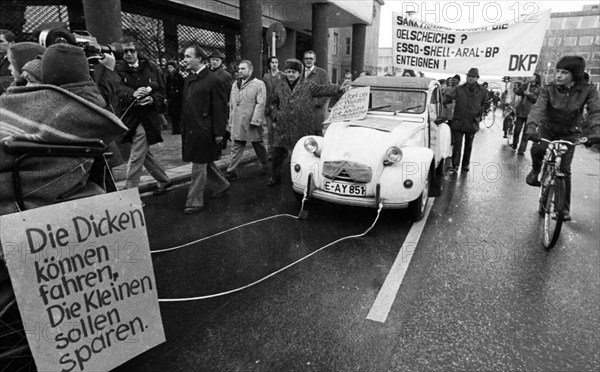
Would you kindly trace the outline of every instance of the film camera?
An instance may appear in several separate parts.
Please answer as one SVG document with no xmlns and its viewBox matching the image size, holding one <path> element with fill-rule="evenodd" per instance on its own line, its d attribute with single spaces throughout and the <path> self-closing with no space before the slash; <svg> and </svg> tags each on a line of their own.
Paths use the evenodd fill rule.
<svg viewBox="0 0 600 372">
<path fill-rule="evenodd" d="M 123 58 L 123 48 L 119 45 L 101 45 L 97 42 L 96 38 L 92 36 L 86 31 L 77 31 L 71 32 L 66 29 L 61 27 L 56 28 L 51 28 L 43 29 L 39 32 L 38 43 L 46 47 L 58 43 L 66 43 L 78 46 L 83 48 L 85 54 L 88 59 L 95 57 L 96 60 L 102 59 L 104 53 L 113 54 L 116 60 Z"/>
</svg>

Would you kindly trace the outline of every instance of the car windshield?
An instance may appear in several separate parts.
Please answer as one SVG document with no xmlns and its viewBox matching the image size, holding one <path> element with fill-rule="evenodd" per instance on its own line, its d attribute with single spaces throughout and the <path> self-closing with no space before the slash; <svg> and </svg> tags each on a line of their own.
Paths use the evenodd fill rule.
<svg viewBox="0 0 600 372">
<path fill-rule="evenodd" d="M 405 91 L 383 90 L 377 90 L 372 87 L 371 90 L 369 109 L 375 109 L 380 112 L 392 112 L 399 113 L 403 112 L 420 114 L 424 112 L 426 108 L 426 92 L 417 90 Z"/>
</svg>

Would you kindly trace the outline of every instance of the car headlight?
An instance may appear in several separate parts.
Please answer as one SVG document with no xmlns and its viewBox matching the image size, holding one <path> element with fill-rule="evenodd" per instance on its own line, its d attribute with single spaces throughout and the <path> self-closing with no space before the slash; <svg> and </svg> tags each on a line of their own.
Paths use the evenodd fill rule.
<svg viewBox="0 0 600 372">
<path fill-rule="evenodd" d="M 399 162 L 402 158 L 403 154 L 401 149 L 400 148 L 396 146 L 391 146 L 386 152 L 386 157 L 384 161 L 384 165 L 390 165 Z"/>
<path fill-rule="evenodd" d="M 314 138 L 310 137 L 311 138 L 307 138 L 304 142 L 304 146 L 305 150 L 318 156 L 318 153 L 319 147 L 318 143 Z"/>
</svg>

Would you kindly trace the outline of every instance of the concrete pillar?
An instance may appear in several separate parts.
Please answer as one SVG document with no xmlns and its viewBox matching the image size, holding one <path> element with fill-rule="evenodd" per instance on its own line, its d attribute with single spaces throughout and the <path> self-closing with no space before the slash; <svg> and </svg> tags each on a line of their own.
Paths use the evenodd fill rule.
<svg viewBox="0 0 600 372">
<path fill-rule="evenodd" d="M 356 79 L 363 70 L 364 68 L 364 59 L 366 39 L 366 25 L 362 24 L 354 24 L 352 27 L 352 50 L 351 71 L 353 79 Z"/>
<path fill-rule="evenodd" d="M 169 20 L 163 20 L 164 33 L 165 53 L 166 60 L 172 60 L 179 61 L 179 48 L 178 41 L 177 24 Z"/>
<path fill-rule="evenodd" d="M 245 0 L 240 2 L 240 12 L 241 54 L 241 58 L 246 59 L 252 62 L 254 69 L 254 76 L 261 78 L 262 76 L 262 0 Z"/>
<path fill-rule="evenodd" d="M 121 0 L 105 0 L 101 1 L 93 0 L 83 0 L 83 7 L 86 21 L 87 31 L 95 37 L 100 44 L 109 44 L 116 41 L 122 37 L 121 10 Z"/>
<path fill-rule="evenodd" d="M 328 9 L 330 5 L 325 3 L 314 3 L 312 6 L 312 49 L 316 54 L 317 56 L 315 65 L 326 70 L 327 72 L 328 66 Z"/>
<path fill-rule="evenodd" d="M 69 2 L 67 10 L 68 8 L 69 28 L 72 30 L 87 30 L 83 8 L 81 2 Z M 92 36 L 96 36 L 93 33 Z"/>
<path fill-rule="evenodd" d="M 292 29 L 286 28 L 286 39 L 285 43 L 281 47 L 277 49 L 277 53 L 276 55 L 279 61 L 279 68 L 282 69 L 286 60 L 292 58 L 296 58 L 296 31 Z"/>
</svg>

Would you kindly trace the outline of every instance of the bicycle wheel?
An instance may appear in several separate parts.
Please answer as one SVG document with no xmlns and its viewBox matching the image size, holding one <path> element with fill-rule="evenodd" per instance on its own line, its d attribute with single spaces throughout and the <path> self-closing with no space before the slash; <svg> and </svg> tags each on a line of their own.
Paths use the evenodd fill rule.
<svg viewBox="0 0 600 372">
<path fill-rule="evenodd" d="M 484 118 L 483 122 L 486 128 L 490 128 L 494 125 L 495 119 L 495 115 L 491 114 L 487 114 Z"/>
<path fill-rule="evenodd" d="M 562 215 L 565 199 L 565 187 L 564 180 L 560 179 L 556 179 L 554 184 L 549 185 L 546 203 L 543 228 L 543 244 L 546 249 L 550 249 L 553 248 L 557 241 L 561 231 L 563 215 Z"/>
<path fill-rule="evenodd" d="M 548 193 L 547 194 L 549 184 L 551 169 L 551 165 L 544 163 L 541 174 L 542 174 L 540 182 L 541 182 L 539 198 L 539 202 L 538 211 L 540 216 L 544 216 L 547 197 Z"/>
<path fill-rule="evenodd" d="M 5 284 L 1 286 L 0 297 L 0 365 L 4 366 L 0 370 L 1 371 L 37 371 L 28 345 L 25 332 L 14 296 L 12 294 L 12 289 Z"/>
</svg>

